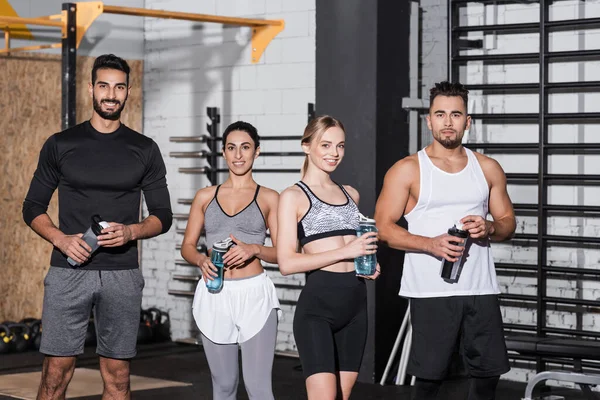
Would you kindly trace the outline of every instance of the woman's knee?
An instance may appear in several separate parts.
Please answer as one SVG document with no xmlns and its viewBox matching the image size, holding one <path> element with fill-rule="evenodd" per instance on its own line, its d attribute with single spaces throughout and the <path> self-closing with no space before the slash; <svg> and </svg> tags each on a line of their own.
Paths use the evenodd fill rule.
<svg viewBox="0 0 600 400">
<path fill-rule="evenodd" d="M 238 377 L 234 375 L 216 376 L 213 373 L 212 377 L 213 387 L 219 392 L 225 394 L 229 394 L 237 392 L 238 382 Z"/>
<path fill-rule="evenodd" d="M 308 398 L 310 400 L 335 400 L 337 393 L 337 378 L 335 374 L 331 373 L 317 373 L 309 376 L 306 380 L 306 386 Z"/>
<path fill-rule="evenodd" d="M 271 400 L 274 398 L 272 390 L 272 382 L 270 374 L 250 375 L 246 373 L 244 375 L 244 383 L 245 387 L 250 399 L 260 399 Z"/>
</svg>

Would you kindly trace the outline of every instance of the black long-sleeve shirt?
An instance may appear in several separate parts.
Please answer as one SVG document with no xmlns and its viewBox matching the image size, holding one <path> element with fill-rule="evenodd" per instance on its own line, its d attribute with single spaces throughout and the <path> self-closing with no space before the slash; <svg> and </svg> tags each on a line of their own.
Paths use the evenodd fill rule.
<svg viewBox="0 0 600 400">
<path fill-rule="evenodd" d="M 23 206 L 23 217 L 28 226 L 39 215 L 46 213 L 48 205 L 54 191 L 58 188 L 59 214 L 59 229 L 66 234 L 84 233 L 90 226 L 92 215 L 99 214 L 105 221 L 121 223 L 127 225 L 139 222 L 141 195 L 142 190 L 150 215 L 156 216 L 162 222 L 162 232 L 166 232 L 171 226 L 172 214 L 166 179 L 166 169 L 157 144 L 151 139 L 134 131 L 122 124 L 116 131 L 108 134 L 100 133 L 87 121 L 74 127 L 51 136 L 42 147 L 38 164 Z M 82 268 L 97 270 L 133 269 L 138 267 L 137 241 L 131 241 L 123 246 L 110 248 L 100 247 Z M 55 246 L 51 258 L 51 265 L 59 267 L 71 267 L 62 253 Z"/>
</svg>

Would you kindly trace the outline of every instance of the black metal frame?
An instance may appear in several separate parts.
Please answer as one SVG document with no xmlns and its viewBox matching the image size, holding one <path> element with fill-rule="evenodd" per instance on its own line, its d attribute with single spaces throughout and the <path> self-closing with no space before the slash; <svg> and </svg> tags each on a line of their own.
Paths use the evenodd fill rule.
<svg viewBox="0 0 600 400">
<path fill-rule="evenodd" d="M 207 114 L 211 122 L 206 126 L 208 135 L 177 137 L 170 137 L 170 142 L 185 143 L 205 143 L 209 146 L 209 151 L 180 152 L 171 152 L 169 156 L 177 158 L 206 158 L 208 166 L 200 167 L 187 167 L 178 169 L 179 173 L 198 174 L 206 174 L 212 186 L 217 184 L 217 174 L 229 171 L 225 168 L 218 168 L 219 148 L 219 142 L 222 138 L 219 134 L 220 113 L 217 107 L 207 107 Z M 297 173 L 301 170 L 292 168 L 280 168 L 278 169 L 254 169 L 253 171 L 257 173 Z M 300 141 L 303 136 L 263 136 L 260 141 L 281 140 L 295 140 Z M 266 156 L 304 156 L 303 152 L 262 152 L 261 155 Z M 310 122 L 315 116 L 315 107 L 314 103 L 308 103 L 308 107 L 307 120 Z"/>
<path fill-rule="evenodd" d="M 76 122 L 76 60 L 77 56 L 76 37 L 77 30 L 76 23 L 76 3 L 62 3 L 62 10 L 66 11 L 67 19 L 67 28 L 62 40 L 62 87 L 61 108 L 62 116 L 61 121 L 63 130 L 73 127 Z"/>
<path fill-rule="evenodd" d="M 200 150 L 202 151 L 186 152 L 172 152 L 168 155 L 171 157 L 178 158 L 207 158 L 212 157 L 213 153 L 209 151 Z M 260 157 L 267 157 L 276 156 L 280 157 L 295 156 L 305 156 L 305 153 L 301 152 L 260 152 Z"/>
<path fill-rule="evenodd" d="M 208 178 L 212 185 L 217 185 L 217 166 L 219 153 L 218 152 L 218 142 L 217 138 L 219 133 L 220 115 L 217 107 L 207 107 L 206 111 L 211 123 L 207 124 L 207 130 L 211 139 L 207 144 L 210 150 L 210 155 L 206 158 L 210 167 L 207 174 Z"/>
<path fill-rule="evenodd" d="M 524 64 L 539 63 L 539 82 L 535 83 L 466 85 L 471 90 L 478 90 L 484 93 L 524 94 L 539 93 L 539 114 L 474 114 L 471 118 L 483 121 L 501 121 L 506 124 L 515 123 L 537 123 L 539 128 L 538 143 L 469 143 L 467 147 L 484 150 L 489 154 L 538 154 L 538 174 L 515 173 L 506 175 L 510 184 L 538 185 L 537 204 L 514 204 L 516 215 L 537 216 L 538 230 L 537 234 L 516 234 L 514 244 L 537 247 L 538 265 L 498 263 L 496 267 L 499 274 L 516 274 L 537 277 L 537 295 L 501 294 L 501 300 L 504 305 L 534 307 L 537 311 L 536 325 L 504 324 L 508 331 L 532 332 L 539 336 L 554 335 L 600 338 L 600 333 L 578 329 L 551 328 L 546 326 L 546 311 L 553 309 L 576 312 L 600 309 L 600 301 L 552 297 L 546 295 L 546 283 L 548 278 L 558 278 L 599 280 L 600 270 L 581 268 L 552 267 L 547 265 L 547 248 L 553 245 L 578 248 L 594 248 L 593 244 L 600 244 L 600 238 L 591 237 L 548 235 L 548 216 L 600 217 L 600 207 L 548 204 L 548 186 L 553 185 L 586 186 L 600 184 L 600 175 L 548 174 L 548 156 L 552 154 L 600 154 L 600 143 L 548 143 L 547 129 L 549 124 L 600 122 L 600 113 L 548 113 L 548 93 L 600 91 L 600 82 L 548 82 L 548 69 L 550 63 L 558 61 L 583 61 L 600 59 L 600 50 L 550 52 L 548 45 L 548 32 L 600 28 L 600 18 L 591 18 L 555 21 L 549 21 L 549 8 L 552 0 L 539 0 L 539 22 L 515 24 L 474 26 L 459 26 L 459 8 L 470 3 L 499 4 L 519 3 L 515 0 L 448 0 L 448 77 L 450 81 L 459 81 L 459 66 L 474 61 L 481 61 L 485 64 Z M 460 50 L 479 48 L 476 42 L 462 40 L 461 35 L 469 32 L 498 33 L 506 34 L 539 32 L 539 52 L 523 54 L 461 55 Z M 537 357 L 528 359 L 535 361 L 538 372 L 545 369 L 547 359 Z M 513 359 L 524 359 L 517 355 Z"/>
<path fill-rule="evenodd" d="M 316 114 L 315 105 L 314 103 L 308 103 L 308 122 L 315 118 Z"/>
</svg>

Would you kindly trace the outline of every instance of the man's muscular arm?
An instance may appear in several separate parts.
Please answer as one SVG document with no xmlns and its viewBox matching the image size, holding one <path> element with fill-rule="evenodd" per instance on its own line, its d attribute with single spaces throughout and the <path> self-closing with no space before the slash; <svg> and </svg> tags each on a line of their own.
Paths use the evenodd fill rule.
<svg viewBox="0 0 600 400">
<path fill-rule="evenodd" d="M 419 180 L 419 166 L 417 156 L 413 155 L 398 162 L 385 174 L 384 184 L 376 205 L 375 217 L 380 239 L 387 243 L 388 247 L 407 251 L 428 253 L 440 258 L 444 258 L 450 261 L 455 261 L 462 251 L 462 247 L 452 244 L 458 240 L 447 234 L 445 234 L 432 238 L 412 234 L 395 223 L 403 216 L 409 199 L 411 187 L 415 179 Z"/>
<path fill-rule="evenodd" d="M 501 241 L 510 239 L 514 234 L 516 227 L 516 221 L 512 203 L 507 191 L 507 183 L 506 176 L 502 168 L 497 161 L 483 155 L 476 153 L 478 159 L 490 187 L 489 204 L 489 211 L 493 218 L 493 221 L 489 221 L 480 216 L 467 216 L 462 219 L 463 229 L 468 230 L 471 238 L 484 238 L 488 237 L 494 241 Z"/>
<path fill-rule="evenodd" d="M 98 236 L 98 244 L 103 247 L 117 247 L 122 246 L 133 240 L 138 240 L 150 238 L 157 236 L 163 232 L 163 225 L 160 219 L 153 215 L 150 215 L 140 222 L 135 224 L 126 225 L 114 222 L 109 222 L 110 227 L 102 229 L 102 235 Z"/>
<path fill-rule="evenodd" d="M 39 235 L 61 251 L 65 255 L 80 263 L 84 263 L 89 257 L 92 248 L 81 238 L 84 234 L 80 233 L 71 235 L 66 235 L 56 227 L 50 218 L 46 213 L 43 213 L 34 218 L 30 224 L 31 228 Z"/>
<path fill-rule="evenodd" d="M 409 199 L 411 187 L 415 179 L 419 180 L 419 162 L 417 156 L 413 155 L 397 162 L 386 174 L 383 182 L 383 186 L 375 207 L 375 219 L 379 233 L 379 238 L 395 249 L 416 252 L 427 253 L 451 261 L 456 261 L 464 249 L 454 244 L 458 239 L 446 233 L 432 238 L 412 234 L 396 223 L 404 214 Z"/>
<path fill-rule="evenodd" d="M 375 218 L 378 230 L 378 237 L 389 246 L 396 249 L 425 252 L 428 246 L 428 238 L 423 237 L 410 234 L 407 230 L 397 225 L 397 223 L 404 214 L 409 199 L 411 182 L 415 176 L 419 177 L 418 162 L 410 157 L 397 162 L 397 163 L 389 169 L 385 176 L 382 190 L 377 200 L 374 218 Z"/>
</svg>

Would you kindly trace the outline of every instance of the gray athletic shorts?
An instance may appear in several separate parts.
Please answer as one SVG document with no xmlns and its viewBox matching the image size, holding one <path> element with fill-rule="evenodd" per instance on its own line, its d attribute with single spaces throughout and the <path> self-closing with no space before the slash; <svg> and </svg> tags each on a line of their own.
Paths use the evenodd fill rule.
<svg viewBox="0 0 600 400">
<path fill-rule="evenodd" d="M 43 331 L 40 352 L 52 356 L 75 356 L 83 353 L 90 314 L 93 309 L 97 341 L 96 353 L 107 358 L 126 359 L 136 356 L 136 344 L 139 325 L 144 279 L 139 269 L 117 270 L 106 271 L 50 267 L 44 281 L 44 295 L 42 319 Z"/>
</svg>

